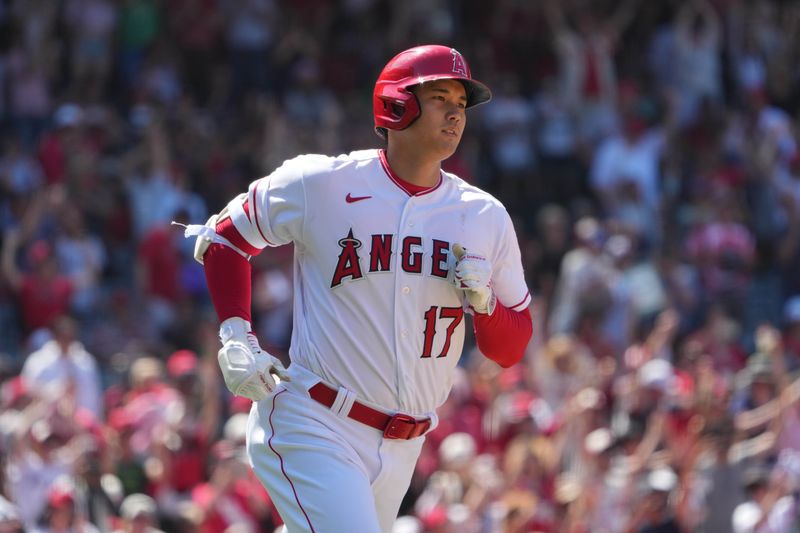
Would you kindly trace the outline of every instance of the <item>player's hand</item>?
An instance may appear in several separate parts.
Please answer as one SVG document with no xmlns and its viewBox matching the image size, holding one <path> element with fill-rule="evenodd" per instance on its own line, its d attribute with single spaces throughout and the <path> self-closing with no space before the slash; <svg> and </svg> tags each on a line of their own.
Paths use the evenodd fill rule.
<svg viewBox="0 0 800 533">
<path fill-rule="evenodd" d="M 464 290 L 471 307 L 478 313 L 491 315 L 495 309 L 496 298 L 491 287 L 491 281 L 492 265 L 484 255 L 468 251 L 461 245 L 457 243 L 451 248 L 456 261 L 453 270 L 453 281 L 457 288 Z"/>
<path fill-rule="evenodd" d="M 224 321 L 220 327 L 220 339 L 223 345 L 218 354 L 218 361 L 227 387 L 233 394 L 258 401 L 264 398 L 276 387 L 277 383 L 274 376 L 281 380 L 290 381 L 287 371 L 279 359 L 262 350 L 255 335 L 251 331 L 250 323 L 239 317 L 233 317 Z"/>
</svg>

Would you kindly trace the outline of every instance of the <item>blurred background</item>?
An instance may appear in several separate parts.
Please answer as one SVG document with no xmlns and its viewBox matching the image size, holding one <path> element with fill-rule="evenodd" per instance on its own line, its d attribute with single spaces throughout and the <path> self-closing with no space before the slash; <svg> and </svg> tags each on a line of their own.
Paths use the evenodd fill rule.
<svg viewBox="0 0 800 533">
<path fill-rule="evenodd" d="M 412 45 L 432 43 L 455 45 L 494 92 L 494 101 L 471 111 L 461 148 L 444 167 L 499 197 L 515 221 L 533 301 L 535 333 L 523 363 L 504 371 L 467 345 L 451 397 L 441 409 L 442 423 L 428 438 L 395 532 L 796 532 L 800 483 L 800 229 L 800 1 L 757 0 L 492 0 L 0 0 L 0 531 L 60 532 L 131 531 L 271 532 L 282 524 L 267 495 L 248 471 L 242 451 L 248 402 L 227 393 L 216 368 L 217 323 L 191 243 L 169 221 L 202 223 L 251 182 L 298 153 L 332 154 L 380 145 L 372 130 L 371 97 L 374 80 L 389 57 Z M 285 246 L 254 258 L 254 322 L 263 346 L 286 360 L 291 328 L 291 248 Z"/>
</svg>

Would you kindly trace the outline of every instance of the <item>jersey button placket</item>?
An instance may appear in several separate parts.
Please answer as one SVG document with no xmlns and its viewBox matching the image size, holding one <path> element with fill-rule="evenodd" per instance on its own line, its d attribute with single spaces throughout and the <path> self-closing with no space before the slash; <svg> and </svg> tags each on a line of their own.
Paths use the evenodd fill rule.
<svg viewBox="0 0 800 533">
<path fill-rule="evenodd" d="M 414 394 L 414 390 L 409 390 L 409 386 L 412 382 L 409 377 L 408 361 L 405 360 L 404 354 L 408 349 L 407 344 L 411 335 L 405 315 L 411 302 L 408 298 L 412 292 L 407 275 L 401 268 L 401 259 L 398 254 L 397 273 L 395 281 L 396 289 L 401 296 L 395 299 L 395 316 L 400 320 L 396 320 L 396 365 L 398 384 L 398 397 L 401 408 L 409 405 L 409 400 Z M 409 234 L 410 229 L 414 227 L 414 222 L 410 219 L 416 206 L 415 197 L 410 197 L 405 204 L 398 227 L 398 243 L 401 248 L 403 241 Z"/>
</svg>

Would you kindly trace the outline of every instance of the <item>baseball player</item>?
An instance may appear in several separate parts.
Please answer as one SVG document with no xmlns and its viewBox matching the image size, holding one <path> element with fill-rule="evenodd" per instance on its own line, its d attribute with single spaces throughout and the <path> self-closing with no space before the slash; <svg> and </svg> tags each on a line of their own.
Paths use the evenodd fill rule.
<svg viewBox="0 0 800 533">
<path fill-rule="evenodd" d="M 373 101 L 376 132 L 387 141 L 385 149 L 362 150 L 335 157 L 303 155 L 287 161 L 270 175 L 255 181 L 204 226 L 188 227 L 186 236 L 196 236 L 195 257 L 204 264 L 210 294 L 221 323 L 219 361 L 226 385 L 235 394 L 255 400 L 249 418 L 247 450 L 254 471 L 271 496 L 290 532 L 389 532 L 407 489 L 426 433 L 437 425 L 436 408 L 446 400 L 463 345 L 466 312 L 472 315 L 478 347 L 485 356 L 508 368 L 520 360 L 531 335 L 530 296 L 525 284 L 517 240 L 508 213 L 494 197 L 441 170 L 441 163 L 455 152 L 466 124 L 466 110 L 491 99 L 489 88 L 474 79 L 461 53 L 444 45 L 414 47 L 397 55 L 385 66 L 375 86 Z M 294 242 L 294 321 L 288 370 L 274 357 L 262 350 L 251 328 L 251 270 L 248 259 L 265 248 L 283 245 Z"/>
</svg>

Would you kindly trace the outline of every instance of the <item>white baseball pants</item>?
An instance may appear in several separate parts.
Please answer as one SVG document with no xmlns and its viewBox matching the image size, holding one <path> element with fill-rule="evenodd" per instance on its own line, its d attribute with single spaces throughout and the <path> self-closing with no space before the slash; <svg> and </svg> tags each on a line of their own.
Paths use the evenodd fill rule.
<svg viewBox="0 0 800 533">
<path fill-rule="evenodd" d="M 294 381 L 281 383 L 269 397 L 254 403 L 250 414 L 247 433 L 247 452 L 255 473 L 270 495 L 290 533 L 309 532 L 321 533 L 352 532 L 367 533 L 390 532 L 411 479 L 424 439 L 398 440 L 385 439 L 380 431 L 337 413 L 312 399 L 308 394 L 307 370 L 300 375 L 290 369 Z"/>
</svg>

